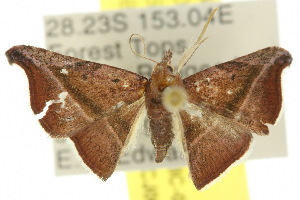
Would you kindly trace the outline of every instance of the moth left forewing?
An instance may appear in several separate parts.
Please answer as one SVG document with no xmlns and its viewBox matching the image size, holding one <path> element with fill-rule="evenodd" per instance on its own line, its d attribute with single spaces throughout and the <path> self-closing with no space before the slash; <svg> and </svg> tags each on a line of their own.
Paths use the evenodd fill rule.
<svg viewBox="0 0 300 200">
<path fill-rule="evenodd" d="M 21 66 L 24 70 L 29 80 L 29 84 L 31 103 L 31 107 L 35 114 L 41 113 L 47 104 L 51 103 L 44 117 L 39 120 L 41 124 L 52 137 L 66 137 L 83 128 L 98 119 L 103 117 L 115 109 L 125 105 L 129 105 L 140 99 L 144 95 L 145 87 L 148 79 L 135 73 L 122 69 L 106 65 L 83 60 L 76 58 L 64 55 L 44 49 L 30 46 L 21 45 L 12 47 L 5 53 L 10 63 L 15 63 Z"/>
<path fill-rule="evenodd" d="M 192 179 L 197 189 L 201 189 L 202 188 L 218 177 L 230 167 L 234 163 L 242 157 L 250 148 L 252 137 L 251 131 L 244 126 L 230 119 L 224 117 L 208 110 L 205 106 L 201 107 L 189 103 L 188 108 L 180 112 L 182 123 L 184 130 L 184 135 L 187 154 L 186 160 L 187 158 Z M 194 112 L 190 112 L 191 108 Z"/>
<path fill-rule="evenodd" d="M 29 80 L 29 85 L 31 101 L 31 107 L 35 114 L 39 114 L 43 111 L 47 113 L 39 120 L 44 129 L 53 137 L 69 137 L 74 142 L 79 154 L 87 166 L 103 180 L 106 180 L 113 172 L 123 152 L 130 140 L 138 131 L 138 124 L 144 119 L 145 101 L 144 97 L 145 89 L 148 79 L 140 75 L 119 68 L 66 56 L 47 50 L 30 46 L 21 45 L 12 47 L 5 53 L 10 63 L 15 63 L 21 66 L 24 70 Z"/>
</svg>

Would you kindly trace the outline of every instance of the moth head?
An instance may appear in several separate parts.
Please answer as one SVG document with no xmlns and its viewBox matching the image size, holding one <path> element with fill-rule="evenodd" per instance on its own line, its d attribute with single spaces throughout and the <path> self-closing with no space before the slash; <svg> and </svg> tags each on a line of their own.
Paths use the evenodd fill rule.
<svg viewBox="0 0 300 200">
<path fill-rule="evenodd" d="M 168 73 L 173 74 L 174 70 L 173 66 L 171 64 L 172 54 L 173 53 L 169 50 L 165 52 L 163 56 L 162 61 L 155 66 L 153 71 L 156 72 L 160 72 L 160 73 L 164 71 L 166 72 L 164 73 Z"/>
<path fill-rule="evenodd" d="M 184 108 L 187 102 L 187 95 L 185 89 L 179 86 L 170 86 L 165 89 L 162 94 L 162 101 L 163 105 L 169 112 L 173 112 L 178 111 Z"/>
<path fill-rule="evenodd" d="M 172 53 L 169 49 L 168 51 L 166 51 L 163 57 L 161 62 L 156 64 L 153 69 L 152 75 L 151 76 L 151 80 L 158 88 L 161 92 L 167 87 L 170 86 L 175 85 L 178 81 L 178 73 L 176 73 L 175 75 L 173 66 L 171 64 Z"/>
</svg>

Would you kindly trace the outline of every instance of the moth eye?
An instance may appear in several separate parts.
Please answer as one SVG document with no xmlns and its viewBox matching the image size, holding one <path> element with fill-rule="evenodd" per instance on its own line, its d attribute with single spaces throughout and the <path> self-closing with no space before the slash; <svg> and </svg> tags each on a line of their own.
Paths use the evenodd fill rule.
<svg viewBox="0 0 300 200">
<path fill-rule="evenodd" d="M 172 67 L 169 65 L 167 65 L 168 70 L 171 72 L 173 72 L 173 67 Z"/>
<path fill-rule="evenodd" d="M 163 92 L 166 87 L 165 85 L 160 85 L 159 87 L 158 85 L 158 90 L 161 92 Z"/>
</svg>

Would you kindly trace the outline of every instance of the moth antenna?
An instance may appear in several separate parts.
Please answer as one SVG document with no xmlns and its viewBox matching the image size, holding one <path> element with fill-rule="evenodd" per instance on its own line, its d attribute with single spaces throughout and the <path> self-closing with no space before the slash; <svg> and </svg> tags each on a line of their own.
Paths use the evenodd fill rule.
<svg viewBox="0 0 300 200">
<path fill-rule="evenodd" d="M 211 13 L 199 36 L 197 40 L 189 49 L 185 50 L 182 56 L 182 57 L 179 62 L 178 67 L 178 73 L 183 68 L 192 56 L 193 54 L 197 49 L 207 38 L 207 37 L 203 39 L 202 38 L 205 33 L 207 28 L 213 17 L 215 12 L 219 9 L 217 8 L 215 8 Z"/>
<path fill-rule="evenodd" d="M 130 37 L 129 42 L 130 48 L 133 53 L 138 56 L 144 58 L 157 64 L 159 63 L 145 56 L 146 54 L 146 46 L 143 39 L 142 38 L 139 34 L 132 34 Z M 131 41 L 134 36 L 138 36 L 142 42 L 143 44 L 144 53 L 142 54 L 137 53 L 135 50 L 133 50 L 131 43 Z"/>
</svg>

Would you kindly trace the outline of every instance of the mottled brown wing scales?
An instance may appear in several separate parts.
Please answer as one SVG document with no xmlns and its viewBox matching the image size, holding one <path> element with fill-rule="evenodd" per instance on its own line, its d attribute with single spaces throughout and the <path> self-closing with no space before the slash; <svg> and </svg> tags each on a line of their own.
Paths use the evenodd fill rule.
<svg viewBox="0 0 300 200">
<path fill-rule="evenodd" d="M 249 148 L 252 138 L 250 131 L 245 127 L 234 122 L 219 115 L 215 114 L 203 109 L 201 118 L 193 116 L 193 117 L 184 111 L 180 113 L 184 129 L 184 135 L 186 143 L 189 167 L 192 179 L 197 189 L 199 190 L 216 178 L 227 169 L 227 168 L 244 155 Z"/>
<path fill-rule="evenodd" d="M 128 137 L 130 137 L 131 128 L 133 125 L 135 119 L 139 111 L 143 107 L 144 101 L 140 100 L 133 104 L 134 105 L 124 106 L 116 110 L 106 117 L 98 120 L 81 130 L 77 132 L 71 137 L 80 155 L 87 166 L 103 180 L 105 180 L 111 176 L 115 169 L 124 149 L 125 149 L 128 141 Z"/>
<path fill-rule="evenodd" d="M 280 111 L 282 99 L 281 94 L 281 71 L 292 62 L 292 56 L 285 50 L 277 47 L 270 47 L 219 65 L 212 67 L 191 76 L 183 80 L 183 82 L 188 93 L 190 103 L 196 105 L 192 107 L 202 113 L 201 117 L 192 116 L 184 111 L 180 112 L 184 129 L 184 135 L 186 143 L 188 160 L 191 174 L 194 183 L 198 190 L 202 188 L 216 178 L 238 159 L 243 156 L 249 148 L 252 138 L 252 132 L 259 134 L 268 134 L 269 130 L 265 123 L 274 124 Z"/>
<path fill-rule="evenodd" d="M 46 55 L 39 52 L 40 49 L 38 48 L 26 46 L 16 46 L 9 49 L 6 53 L 6 55 L 10 64 L 15 63 L 23 68 L 28 78 L 29 82 L 30 93 L 31 103 L 31 107 L 34 113 L 37 114 L 43 111 L 43 109 L 48 101 L 52 100 L 57 99 L 59 94 L 64 91 L 63 90 L 62 86 L 57 79 L 53 79 L 51 72 L 46 66 L 47 65 L 43 59 L 45 59 Z M 49 63 L 53 62 L 50 59 Z"/>
<path fill-rule="evenodd" d="M 274 124 L 280 112 L 282 104 L 281 77 L 282 70 L 291 63 L 292 59 L 291 55 L 286 51 L 282 49 L 276 48 L 269 48 L 262 51 L 257 55 L 252 53 L 253 62 L 259 62 L 259 57 L 266 57 L 266 61 L 269 61 L 269 63 L 263 63 L 264 67 L 261 71 L 255 82 L 249 91 L 248 95 L 239 110 L 240 114 L 248 117 L 241 118 L 240 121 L 245 124 L 250 124 L 251 129 L 255 132 L 258 133 L 268 134 L 268 128 L 264 125 L 265 123 Z M 250 58 L 241 57 L 238 61 L 243 62 L 247 62 L 244 60 Z"/>
<path fill-rule="evenodd" d="M 113 106 L 122 101 L 126 104 L 131 104 L 140 98 L 144 93 L 147 80 L 146 78 L 137 74 L 124 70 L 105 65 L 86 61 L 66 66 L 65 68 L 68 74 L 64 74 L 57 70 L 56 75 L 63 84 L 65 88 L 73 94 L 74 98 L 92 114 L 96 116 L 101 115 Z"/>
<path fill-rule="evenodd" d="M 176 78 L 168 64 L 172 56 L 168 51 L 162 63 L 155 66 L 150 82 L 147 78 L 122 69 L 83 60 L 63 55 L 43 49 L 29 46 L 15 46 L 6 52 L 9 62 L 19 64 L 25 71 L 29 80 L 31 106 L 35 114 L 41 113 L 47 104 L 50 105 L 45 115 L 39 122 L 52 137 L 70 137 L 86 165 L 103 180 L 109 178 L 114 171 L 120 158 L 132 135 L 139 131 L 137 124 L 143 122 L 146 106 L 153 134 L 151 138 L 156 150 L 156 162 L 162 162 L 174 137 L 172 130 L 179 133 L 188 162 L 192 179 L 197 189 L 202 188 L 216 178 L 235 162 L 243 156 L 250 146 L 252 138 L 252 132 L 259 134 L 268 134 L 269 130 L 265 123 L 274 124 L 280 111 L 282 102 L 281 91 L 281 71 L 292 62 L 292 57 L 286 50 L 276 47 L 270 47 L 219 65 L 207 69 L 184 79 L 182 84 L 179 74 Z M 189 102 L 179 113 L 173 114 L 165 109 L 162 103 L 162 95 L 165 88 L 173 86 L 183 86 L 186 90 Z"/>
<path fill-rule="evenodd" d="M 144 98 L 145 86 L 148 81 L 145 77 L 139 75 L 125 70 L 109 66 L 81 60 L 39 48 L 27 46 L 15 46 L 6 52 L 9 62 L 18 64 L 24 69 L 28 77 L 31 100 L 31 106 L 35 114 L 42 112 L 48 102 L 50 105 L 44 117 L 39 121 L 45 130 L 53 137 L 70 137 L 73 141 L 79 153 L 83 160 L 101 179 L 106 180 L 113 172 L 124 149 L 129 141 L 129 137 L 138 130 L 132 130 L 136 119 L 140 114 L 139 110 L 144 106 Z"/>
<path fill-rule="evenodd" d="M 111 127 L 107 117 L 105 117 L 99 120 L 88 126 L 84 129 L 78 132 L 73 136 L 71 138 L 73 141 L 79 154 L 87 166 L 104 181 L 111 176 L 116 166 L 120 156 L 122 148 L 122 143 L 118 138 L 114 129 Z"/>
<path fill-rule="evenodd" d="M 115 107 L 124 104 L 131 104 L 141 98 L 144 94 L 147 78 L 128 71 L 106 65 L 95 63 L 63 55 L 43 49 L 29 46 L 15 46 L 8 50 L 6 54 L 10 63 L 15 63 L 21 66 L 25 71 L 29 80 L 31 102 L 31 106 L 35 114 L 40 113 L 49 101 L 59 100 L 59 95 L 63 92 L 67 92 L 67 97 L 64 99 L 65 103 L 54 103 L 50 105 L 46 115 L 39 121 L 42 125 L 51 136 L 56 137 L 64 137 L 70 135 L 79 128 L 81 128 L 95 120 L 103 117 Z"/>
<path fill-rule="evenodd" d="M 210 110 L 221 115 L 238 121 L 244 124 L 258 134 L 268 134 L 268 129 L 265 123 L 274 124 L 277 118 L 281 108 L 282 99 L 281 94 L 281 73 L 283 69 L 291 63 L 292 59 L 291 55 L 284 49 L 276 47 L 269 47 L 225 63 L 212 67 L 188 77 L 183 80 L 186 89 L 189 95 L 190 102 L 195 104 L 204 106 Z"/>
<path fill-rule="evenodd" d="M 88 116 L 80 106 L 75 102 L 68 95 L 65 100 L 65 104 L 63 107 L 61 103 L 55 103 L 50 105 L 46 113 L 39 121 L 42 126 L 45 130 L 47 132 L 53 137 L 69 137 L 79 130 L 93 122 L 94 118 Z"/>
</svg>

